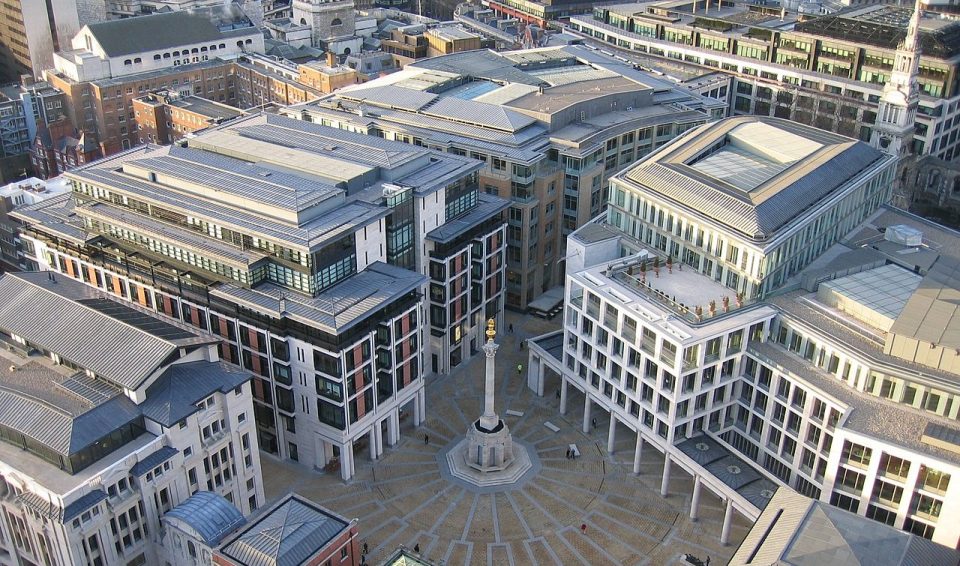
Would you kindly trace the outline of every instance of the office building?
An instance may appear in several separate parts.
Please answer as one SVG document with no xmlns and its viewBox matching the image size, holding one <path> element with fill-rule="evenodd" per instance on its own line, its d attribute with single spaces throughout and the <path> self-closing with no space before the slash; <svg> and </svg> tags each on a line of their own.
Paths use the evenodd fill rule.
<svg viewBox="0 0 960 566">
<path fill-rule="evenodd" d="M 726 502 L 721 540 L 727 543 L 734 510 L 756 521 L 779 485 L 955 549 L 960 541 L 960 526 L 951 519 L 960 513 L 960 449 L 956 421 L 960 405 L 960 343 L 956 339 L 957 306 L 948 299 L 957 293 L 960 242 L 958 233 L 884 204 L 892 195 L 897 158 L 858 141 L 803 125 L 768 117 L 734 117 L 696 129 L 613 177 L 608 213 L 574 233 L 569 240 L 564 330 L 531 340 L 529 386 L 543 394 L 546 378 L 558 374 L 561 412 L 582 401 L 584 431 L 589 430 L 594 408 L 609 412 L 608 448 L 612 450 L 619 429 L 635 434 L 634 473 L 638 472 L 644 445 L 666 454 L 660 493 L 668 493 L 671 468 L 676 465 L 694 477 L 690 516 L 697 518 L 700 492 L 705 486 Z"/>
<path fill-rule="evenodd" d="M 364 445 L 373 459 L 383 453 L 384 433 L 390 446 L 399 440 L 402 407 L 417 425 L 425 416 L 424 374 L 457 365 L 477 352 L 485 319 L 502 317 L 505 226 L 500 214 L 508 202 L 480 192 L 477 180 L 478 161 L 273 115 L 241 117 L 170 146 L 146 145 L 68 172 L 74 193 L 12 213 L 29 225 L 24 234 L 39 264 L 216 334 L 221 337 L 221 359 L 251 371 L 260 444 L 264 451 L 317 468 L 339 469 L 345 481 L 354 475 L 354 449 Z"/>
<path fill-rule="evenodd" d="M 192 133 L 247 114 L 237 108 L 196 96 L 179 97 L 168 92 L 161 92 L 154 94 L 148 94 L 133 100 L 133 107 L 139 136 L 143 138 L 145 143 L 170 144 Z"/>
<path fill-rule="evenodd" d="M 218 361 L 217 337 L 123 301 L 66 276 L 44 272 L 24 272 L 0 276 L 0 432 L 0 480 L 3 534 L 0 555 L 5 563 L 68 566 L 79 564 L 160 564 L 163 517 L 194 494 L 203 493 L 233 505 L 236 515 L 249 514 L 264 503 L 249 373 L 230 368 Z M 95 279 L 103 275 L 90 268 L 81 277 Z"/>
<path fill-rule="evenodd" d="M 105 156 L 146 142 L 137 127 L 133 99 L 152 92 L 168 90 L 182 96 L 196 95 L 215 101 L 238 106 L 235 79 L 236 72 L 228 60 L 249 52 L 263 53 L 263 35 L 239 9 L 231 5 L 209 10 L 171 12 L 94 24 L 84 27 L 72 40 L 71 47 L 55 54 L 55 67 L 46 71 L 46 80 L 65 94 L 67 116 L 79 130 L 92 136 Z M 148 36 L 150 41 L 139 41 Z"/>
<path fill-rule="evenodd" d="M 36 270 L 39 266 L 29 263 L 25 258 L 19 236 L 21 223 L 17 220 L 8 215 L 15 207 L 34 204 L 48 198 L 69 192 L 71 187 L 65 179 L 54 179 L 47 181 L 31 177 L 0 187 L 0 262 L 13 269 Z"/>
<path fill-rule="evenodd" d="M 780 6 L 763 6 L 739 2 L 725 2 L 721 6 L 690 2 L 672 3 L 658 1 L 596 7 L 593 14 L 572 17 L 570 27 L 624 50 L 699 66 L 706 72 L 721 71 L 735 78 L 729 100 L 732 114 L 756 114 L 785 118 L 869 142 L 877 121 L 884 85 L 892 77 L 897 49 L 903 41 L 916 7 L 877 3 L 828 15 L 799 17 L 795 12 L 781 12 Z M 917 155 L 929 154 L 949 161 L 960 154 L 956 124 L 960 95 L 957 82 L 959 57 L 957 20 L 926 12 L 918 21 L 918 42 L 920 51 L 916 81 L 920 90 L 912 145 Z"/>
<path fill-rule="evenodd" d="M 507 1 L 481 0 L 481 6 L 492 11 L 496 16 L 506 19 L 511 19 L 545 28 L 557 20 L 581 14 L 589 14 L 594 8 L 594 3 L 580 0 L 513 0 Z"/>
<path fill-rule="evenodd" d="M 0 79 L 5 83 L 16 81 L 24 74 L 39 78 L 45 70 L 52 66 L 54 52 L 66 47 L 82 25 L 78 15 L 78 0 L 53 0 L 42 2 L 31 0 L 11 0 L 0 5 L 0 15 L 5 23 L 0 30 L 0 44 L 4 48 L 0 57 Z"/>
<path fill-rule="evenodd" d="M 284 114 L 322 124 L 464 156 L 481 161 L 480 182 L 484 192 L 512 199 L 509 214 L 506 299 L 509 308 L 524 309 L 543 292 L 562 284 L 565 236 L 601 212 L 604 205 L 607 180 L 616 171 L 693 127 L 722 116 L 726 105 L 713 99 L 704 98 L 638 70 L 630 64 L 582 46 L 565 47 L 498 53 L 480 50 L 435 57 L 407 65 L 402 71 L 341 91 L 323 99 L 284 110 Z"/>
</svg>

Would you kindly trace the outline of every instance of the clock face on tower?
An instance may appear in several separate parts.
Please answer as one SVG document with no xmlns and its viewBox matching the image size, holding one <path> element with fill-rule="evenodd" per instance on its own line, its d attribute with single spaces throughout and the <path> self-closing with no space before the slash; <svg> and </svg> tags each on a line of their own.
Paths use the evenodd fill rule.
<svg viewBox="0 0 960 566">
<path fill-rule="evenodd" d="M 879 143 L 882 149 L 887 149 L 892 141 L 890 137 L 888 136 L 881 136 L 879 139 Z"/>
</svg>

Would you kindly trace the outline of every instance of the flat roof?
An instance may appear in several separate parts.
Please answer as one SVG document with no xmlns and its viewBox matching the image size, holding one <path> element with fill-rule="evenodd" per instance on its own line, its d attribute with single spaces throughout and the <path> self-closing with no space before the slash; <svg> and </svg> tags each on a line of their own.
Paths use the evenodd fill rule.
<svg viewBox="0 0 960 566">
<path fill-rule="evenodd" d="M 892 334 L 906 336 L 927 343 L 952 350 L 960 349 L 960 262 L 951 258 L 941 257 L 920 282 L 916 292 L 911 295 L 890 330 Z"/>
<path fill-rule="evenodd" d="M 263 283 L 252 289 L 225 284 L 210 290 L 211 295 L 220 296 L 274 318 L 287 317 L 295 319 L 333 335 L 341 333 L 379 312 L 404 295 L 419 288 L 428 279 L 421 274 L 378 261 L 371 264 L 361 271 L 322 292 L 314 298 L 307 297 L 270 283 Z"/>
<path fill-rule="evenodd" d="M 892 158 L 862 142 L 782 119 L 756 116 L 738 116 L 707 124 L 680 136 L 615 177 L 617 182 L 653 194 L 695 214 L 718 222 L 750 239 L 765 240 L 835 192 L 845 189 L 868 168 L 891 162 Z"/>
<path fill-rule="evenodd" d="M 822 283 L 820 285 L 893 321 L 898 317 L 921 281 L 922 277 L 895 265 L 889 264 Z"/>
<path fill-rule="evenodd" d="M 447 221 L 442 225 L 426 234 L 426 239 L 441 243 L 447 243 L 478 225 L 492 218 L 510 206 L 510 200 L 480 192 L 479 197 L 479 202 L 477 206 L 461 216 Z"/>
<path fill-rule="evenodd" d="M 212 120 L 223 119 L 229 119 L 246 114 L 245 112 L 239 109 L 198 96 L 183 97 L 173 98 L 167 102 L 168 105 L 204 116 Z"/>
</svg>

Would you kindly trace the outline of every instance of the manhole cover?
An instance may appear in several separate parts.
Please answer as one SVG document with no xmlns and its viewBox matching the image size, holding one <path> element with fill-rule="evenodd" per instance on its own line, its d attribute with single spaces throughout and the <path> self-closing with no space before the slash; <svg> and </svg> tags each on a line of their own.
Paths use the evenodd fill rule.
<svg viewBox="0 0 960 566">
<path fill-rule="evenodd" d="M 738 466 L 734 465 L 730 465 L 725 469 L 731 474 L 735 474 L 733 475 L 740 474 L 742 469 Z"/>
</svg>

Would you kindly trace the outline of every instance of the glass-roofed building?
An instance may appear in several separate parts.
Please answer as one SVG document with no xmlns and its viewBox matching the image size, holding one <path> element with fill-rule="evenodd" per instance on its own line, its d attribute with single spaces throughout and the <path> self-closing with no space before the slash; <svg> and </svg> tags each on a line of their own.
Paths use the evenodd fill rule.
<svg viewBox="0 0 960 566">
<path fill-rule="evenodd" d="M 564 330 L 530 340 L 528 386 L 541 394 L 559 392 L 561 413 L 574 413 L 588 433 L 598 420 L 612 452 L 622 434 L 629 434 L 635 474 L 640 472 L 645 447 L 665 454 L 660 494 L 668 495 L 677 469 L 693 477 L 689 514 L 697 518 L 703 488 L 715 493 L 726 503 L 720 541 L 728 543 L 734 510 L 755 522 L 779 487 L 787 486 L 807 496 L 956 549 L 960 539 L 960 452 L 960 306 L 960 233 L 887 205 L 895 159 L 857 140 L 772 117 L 733 117 L 697 128 L 613 177 L 608 212 L 569 237 Z"/>
</svg>

